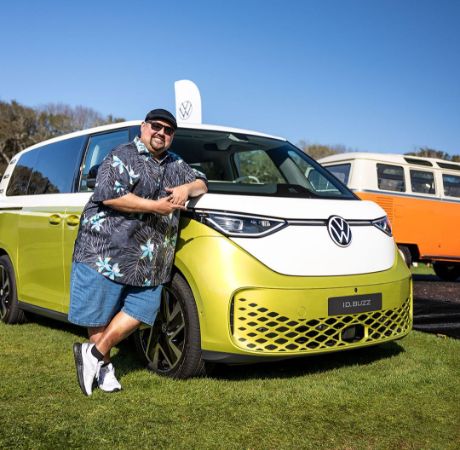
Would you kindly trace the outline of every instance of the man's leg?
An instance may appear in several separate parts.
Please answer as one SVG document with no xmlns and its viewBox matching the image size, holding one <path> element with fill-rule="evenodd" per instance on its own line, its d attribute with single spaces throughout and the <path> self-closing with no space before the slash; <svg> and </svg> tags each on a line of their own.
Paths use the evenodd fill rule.
<svg viewBox="0 0 460 450">
<path fill-rule="evenodd" d="M 88 329 L 91 343 L 95 344 L 95 350 L 92 350 L 98 358 L 103 357 L 104 363 L 97 374 L 97 383 L 102 391 L 110 393 L 120 391 L 122 387 L 115 375 L 115 370 L 110 361 L 110 350 L 139 326 L 140 322 L 123 312 L 118 312 L 107 326 L 101 327 L 97 327 Z"/>
<path fill-rule="evenodd" d="M 100 327 L 94 327 L 88 328 L 88 333 L 89 339 L 92 344 L 94 344 L 99 341 L 99 340 L 102 336 L 103 333 L 107 327 L 108 326 L 102 326 Z M 106 364 L 110 363 L 110 351 L 109 353 L 104 355 L 104 364 Z"/>
<path fill-rule="evenodd" d="M 105 357 L 110 356 L 110 349 L 127 337 L 138 328 L 141 323 L 139 320 L 135 319 L 122 311 L 119 311 L 101 334 L 100 332 L 100 337 L 94 342 L 96 345 L 96 349 Z"/>
</svg>

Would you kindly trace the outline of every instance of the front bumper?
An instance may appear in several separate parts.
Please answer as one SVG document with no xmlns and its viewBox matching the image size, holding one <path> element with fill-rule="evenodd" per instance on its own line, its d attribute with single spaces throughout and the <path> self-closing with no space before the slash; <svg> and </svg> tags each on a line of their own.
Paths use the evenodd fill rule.
<svg viewBox="0 0 460 450">
<path fill-rule="evenodd" d="M 175 263 L 190 285 L 196 300 L 200 317 L 203 357 L 207 359 L 235 362 L 300 356 L 368 346 L 400 338 L 408 334 L 412 326 L 412 288 L 410 272 L 397 254 L 394 266 L 386 271 L 361 275 L 325 277 L 302 277 L 281 275 L 272 271 L 228 239 L 196 221 L 188 220 L 182 227 Z M 332 297 L 360 295 L 382 293 L 382 306 L 380 310 L 353 314 L 328 315 L 328 299 Z"/>
</svg>

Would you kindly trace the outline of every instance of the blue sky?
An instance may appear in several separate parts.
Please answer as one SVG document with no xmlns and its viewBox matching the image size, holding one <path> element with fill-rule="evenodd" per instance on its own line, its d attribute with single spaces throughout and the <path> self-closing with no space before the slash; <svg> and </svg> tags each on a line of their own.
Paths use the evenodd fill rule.
<svg viewBox="0 0 460 450">
<path fill-rule="evenodd" d="M 286 137 L 295 144 L 302 139 L 312 143 L 343 145 L 354 150 L 403 153 L 425 146 L 460 155 L 460 0 L 325 0 L 139 1 L 84 1 L 72 2 L 45 0 L 38 2 L 17 0 L 0 5 L 0 100 L 7 101 L 14 99 L 28 106 L 37 106 L 52 102 L 91 107 L 104 114 L 140 120 L 151 107 L 163 107 L 174 111 L 174 80 L 190 79 L 200 87 L 204 122 L 252 129 Z"/>
</svg>

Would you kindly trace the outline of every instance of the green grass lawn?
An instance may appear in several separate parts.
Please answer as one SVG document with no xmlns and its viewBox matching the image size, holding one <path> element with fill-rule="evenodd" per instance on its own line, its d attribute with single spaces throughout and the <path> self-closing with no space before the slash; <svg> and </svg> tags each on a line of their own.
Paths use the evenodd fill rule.
<svg viewBox="0 0 460 450">
<path fill-rule="evenodd" d="M 435 275 L 435 273 L 431 264 L 418 263 L 417 266 L 411 265 L 411 270 L 412 274 L 421 275 Z"/>
<path fill-rule="evenodd" d="M 20 326 L 0 326 L 0 448 L 60 449 L 65 448 L 135 449 L 139 448 L 214 449 L 458 449 L 460 441 L 459 405 L 460 341 L 416 332 L 400 341 L 362 350 L 267 364 L 220 368 L 209 378 L 177 381 L 160 377 L 146 371 L 139 365 L 129 343 L 122 344 L 112 359 L 125 390 L 115 394 L 105 394 L 98 390 L 90 397 L 84 397 L 77 384 L 72 353 L 72 342 L 83 340 L 82 329 L 42 319 Z"/>
</svg>

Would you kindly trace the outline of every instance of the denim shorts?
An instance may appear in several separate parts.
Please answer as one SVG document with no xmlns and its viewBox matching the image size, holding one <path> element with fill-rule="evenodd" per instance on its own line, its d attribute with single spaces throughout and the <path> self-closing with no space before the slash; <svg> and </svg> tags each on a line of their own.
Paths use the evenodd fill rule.
<svg viewBox="0 0 460 450">
<path fill-rule="evenodd" d="M 105 277 L 84 263 L 73 262 L 71 275 L 69 321 L 80 326 L 91 327 L 107 326 L 118 312 L 122 311 L 133 318 L 149 325 L 153 325 L 161 302 L 161 294 L 162 286 L 150 287 L 139 287 L 120 284 Z"/>
</svg>

